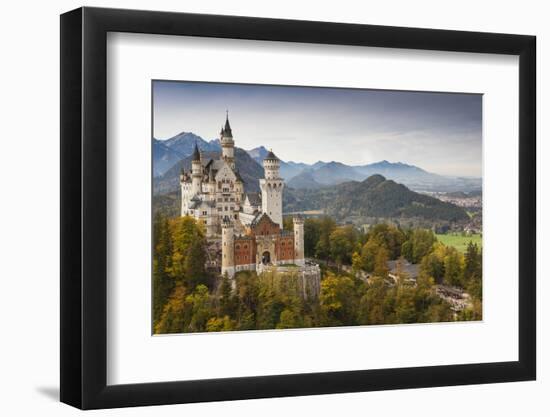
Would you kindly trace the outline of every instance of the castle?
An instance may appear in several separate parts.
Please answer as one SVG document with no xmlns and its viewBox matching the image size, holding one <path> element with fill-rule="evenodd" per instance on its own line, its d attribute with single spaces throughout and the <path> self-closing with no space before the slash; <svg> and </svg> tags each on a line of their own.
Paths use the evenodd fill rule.
<svg viewBox="0 0 550 417">
<path fill-rule="evenodd" d="M 293 231 L 283 231 L 283 213 L 282 204 L 284 181 L 279 175 L 280 161 L 271 150 L 263 160 L 264 178 L 259 180 L 260 193 L 244 193 L 244 184 L 235 164 L 234 142 L 228 116 L 220 133 L 222 152 L 220 159 L 203 160 L 196 143 L 192 157 L 191 172 L 182 171 L 180 176 L 181 194 L 181 215 L 193 217 L 205 227 L 207 238 L 212 241 L 221 238 L 221 273 L 233 277 L 237 271 L 249 270 L 261 272 L 265 269 L 276 265 L 283 268 L 286 266 L 299 267 L 303 275 L 307 269 L 304 257 L 304 223 L 302 218 L 296 216 L 293 220 Z"/>
</svg>

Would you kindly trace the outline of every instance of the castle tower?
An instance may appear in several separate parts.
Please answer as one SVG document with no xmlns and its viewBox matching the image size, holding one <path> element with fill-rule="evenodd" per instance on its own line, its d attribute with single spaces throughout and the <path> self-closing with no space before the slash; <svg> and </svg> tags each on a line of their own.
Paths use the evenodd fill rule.
<svg viewBox="0 0 550 417">
<path fill-rule="evenodd" d="M 214 174 L 212 170 L 212 166 L 210 166 L 210 167 L 207 178 L 207 185 L 206 189 L 209 194 L 209 198 L 211 201 L 215 201 L 216 197 L 215 193 L 216 191 L 216 183 Z"/>
<path fill-rule="evenodd" d="M 192 196 L 191 189 L 192 184 L 191 183 L 188 173 L 187 174 L 182 166 L 182 169 L 180 175 L 181 199 L 181 216 L 184 216 L 188 214 L 188 207 L 190 200 Z"/>
<path fill-rule="evenodd" d="M 304 222 L 303 218 L 299 217 L 293 217 L 294 241 L 294 252 L 295 264 L 301 266 L 305 266 L 304 245 Z"/>
<path fill-rule="evenodd" d="M 235 169 L 234 152 L 234 143 L 231 129 L 228 118 L 228 112 L 226 112 L 226 120 L 225 125 L 222 129 L 220 133 L 220 141 L 222 148 L 222 158 L 228 162 L 232 169 Z"/>
<path fill-rule="evenodd" d="M 235 273 L 234 250 L 234 227 L 232 221 L 231 223 L 226 217 L 222 222 L 222 262 L 221 271 L 222 275 L 227 272 L 229 278 L 233 278 Z"/>
<path fill-rule="evenodd" d="M 192 178 L 191 193 L 193 196 L 198 194 L 201 192 L 202 174 L 202 166 L 200 154 L 196 142 L 195 147 L 192 157 Z"/>
<path fill-rule="evenodd" d="M 277 223 L 281 228 L 283 227 L 282 204 L 282 199 L 284 184 L 284 182 L 279 173 L 280 161 L 271 150 L 263 160 L 264 172 L 264 179 L 259 179 L 262 196 L 262 212 L 267 214 L 273 222 Z"/>
</svg>

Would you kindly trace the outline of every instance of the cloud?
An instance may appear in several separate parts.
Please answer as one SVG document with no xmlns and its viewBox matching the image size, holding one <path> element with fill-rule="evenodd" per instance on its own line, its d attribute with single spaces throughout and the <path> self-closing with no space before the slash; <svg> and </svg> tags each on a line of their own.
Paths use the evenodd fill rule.
<svg viewBox="0 0 550 417">
<path fill-rule="evenodd" d="M 439 174 L 480 176 L 482 154 L 482 95 L 467 94 L 302 87 L 267 86 L 258 85 L 155 81 L 154 86 L 154 136 L 159 139 L 166 139 L 182 131 L 191 131 L 207 139 L 216 138 L 228 108 L 237 147 L 249 149 L 262 145 L 273 148 L 282 159 L 312 163 L 321 160 L 329 161 L 334 160 L 353 165 L 369 163 L 384 159 L 409 163 Z"/>
</svg>

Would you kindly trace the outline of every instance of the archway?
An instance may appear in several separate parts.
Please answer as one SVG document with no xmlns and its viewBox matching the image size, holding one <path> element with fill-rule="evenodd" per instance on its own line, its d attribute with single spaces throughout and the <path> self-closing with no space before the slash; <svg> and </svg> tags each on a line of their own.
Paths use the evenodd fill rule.
<svg viewBox="0 0 550 417">
<path fill-rule="evenodd" d="M 262 262 L 265 266 L 266 265 L 270 263 L 270 252 L 268 251 L 264 251 L 262 255 Z"/>
</svg>

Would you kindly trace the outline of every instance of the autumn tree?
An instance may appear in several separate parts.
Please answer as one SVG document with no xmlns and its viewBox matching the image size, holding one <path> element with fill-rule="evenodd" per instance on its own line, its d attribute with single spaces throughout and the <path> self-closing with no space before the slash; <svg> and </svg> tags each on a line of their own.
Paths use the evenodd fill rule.
<svg viewBox="0 0 550 417">
<path fill-rule="evenodd" d="M 403 242 L 402 248 L 401 248 L 403 256 L 411 263 L 417 263 L 431 251 L 433 245 L 437 240 L 434 234 L 431 230 L 421 229 L 415 229 L 412 233 L 407 241 Z"/>
<path fill-rule="evenodd" d="M 359 324 L 382 324 L 386 323 L 388 314 L 387 306 L 385 302 L 388 289 L 387 285 L 384 279 L 380 277 L 374 277 L 369 280 L 366 292 L 364 294 L 360 299 L 358 313 L 358 320 Z"/>
<path fill-rule="evenodd" d="M 167 301 L 164 305 L 161 316 L 154 326 L 154 332 L 158 334 L 171 333 L 180 333 L 186 331 L 185 320 L 185 295 L 186 297 L 185 289 L 181 283 L 175 287 Z"/>
<path fill-rule="evenodd" d="M 388 252 L 389 259 L 397 259 L 401 254 L 402 246 L 405 240 L 405 236 L 404 232 L 395 226 L 384 223 L 381 223 L 376 225 L 368 232 L 367 237 L 368 240 L 373 240 L 378 243 L 379 246 L 383 246 Z"/>
<path fill-rule="evenodd" d="M 464 279 L 468 292 L 474 297 L 480 300 L 482 299 L 482 255 L 477 245 L 470 241 L 467 248 L 464 258 Z"/>
<path fill-rule="evenodd" d="M 165 303 L 174 287 L 175 282 L 168 272 L 171 270 L 172 248 L 171 236 L 167 218 L 158 213 L 155 216 L 153 226 L 153 269 L 152 273 L 153 277 L 153 326 L 157 323 L 160 318 Z"/>
<path fill-rule="evenodd" d="M 315 256 L 320 259 L 327 260 L 330 258 L 330 252 L 331 248 L 330 241 L 330 236 L 334 229 L 335 229 L 336 225 L 333 219 L 329 217 L 324 217 L 320 220 L 319 229 L 319 239 L 316 244 L 315 251 Z"/>
<path fill-rule="evenodd" d="M 452 247 L 447 247 L 447 251 L 446 255 L 444 259 L 444 271 L 445 269 L 443 280 L 445 284 L 453 286 L 457 286 L 464 287 L 463 276 L 463 259 L 462 254 Z"/>
<path fill-rule="evenodd" d="M 321 309 L 323 316 L 324 325 L 330 325 L 334 326 L 343 325 L 352 325 L 356 323 L 356 301 L 357 303 L 354 280 L 347 276 L 336 275 L 329 272 L 321 283 L 321 294 L 320 299 Z"/>
<path fill-rule="evenodd" d="M 351 264 L 352 259 L 351 259 L 356 239 L 355 232 L 352 226 L 337 227 L 329 236 L 330 246 L 330 257 L 340 266 L 343 264 Z"/>
<path fill-rule="evenodd" d="M 388 256 L 389 251 L 383 246 L 377 251 L 374 263 L 374 268 L 373 272 L 375 276 L 378 276 L 383 278 L 387 278 L 389 270 L 388 268 L 389 254 Z"/>
</svg>

